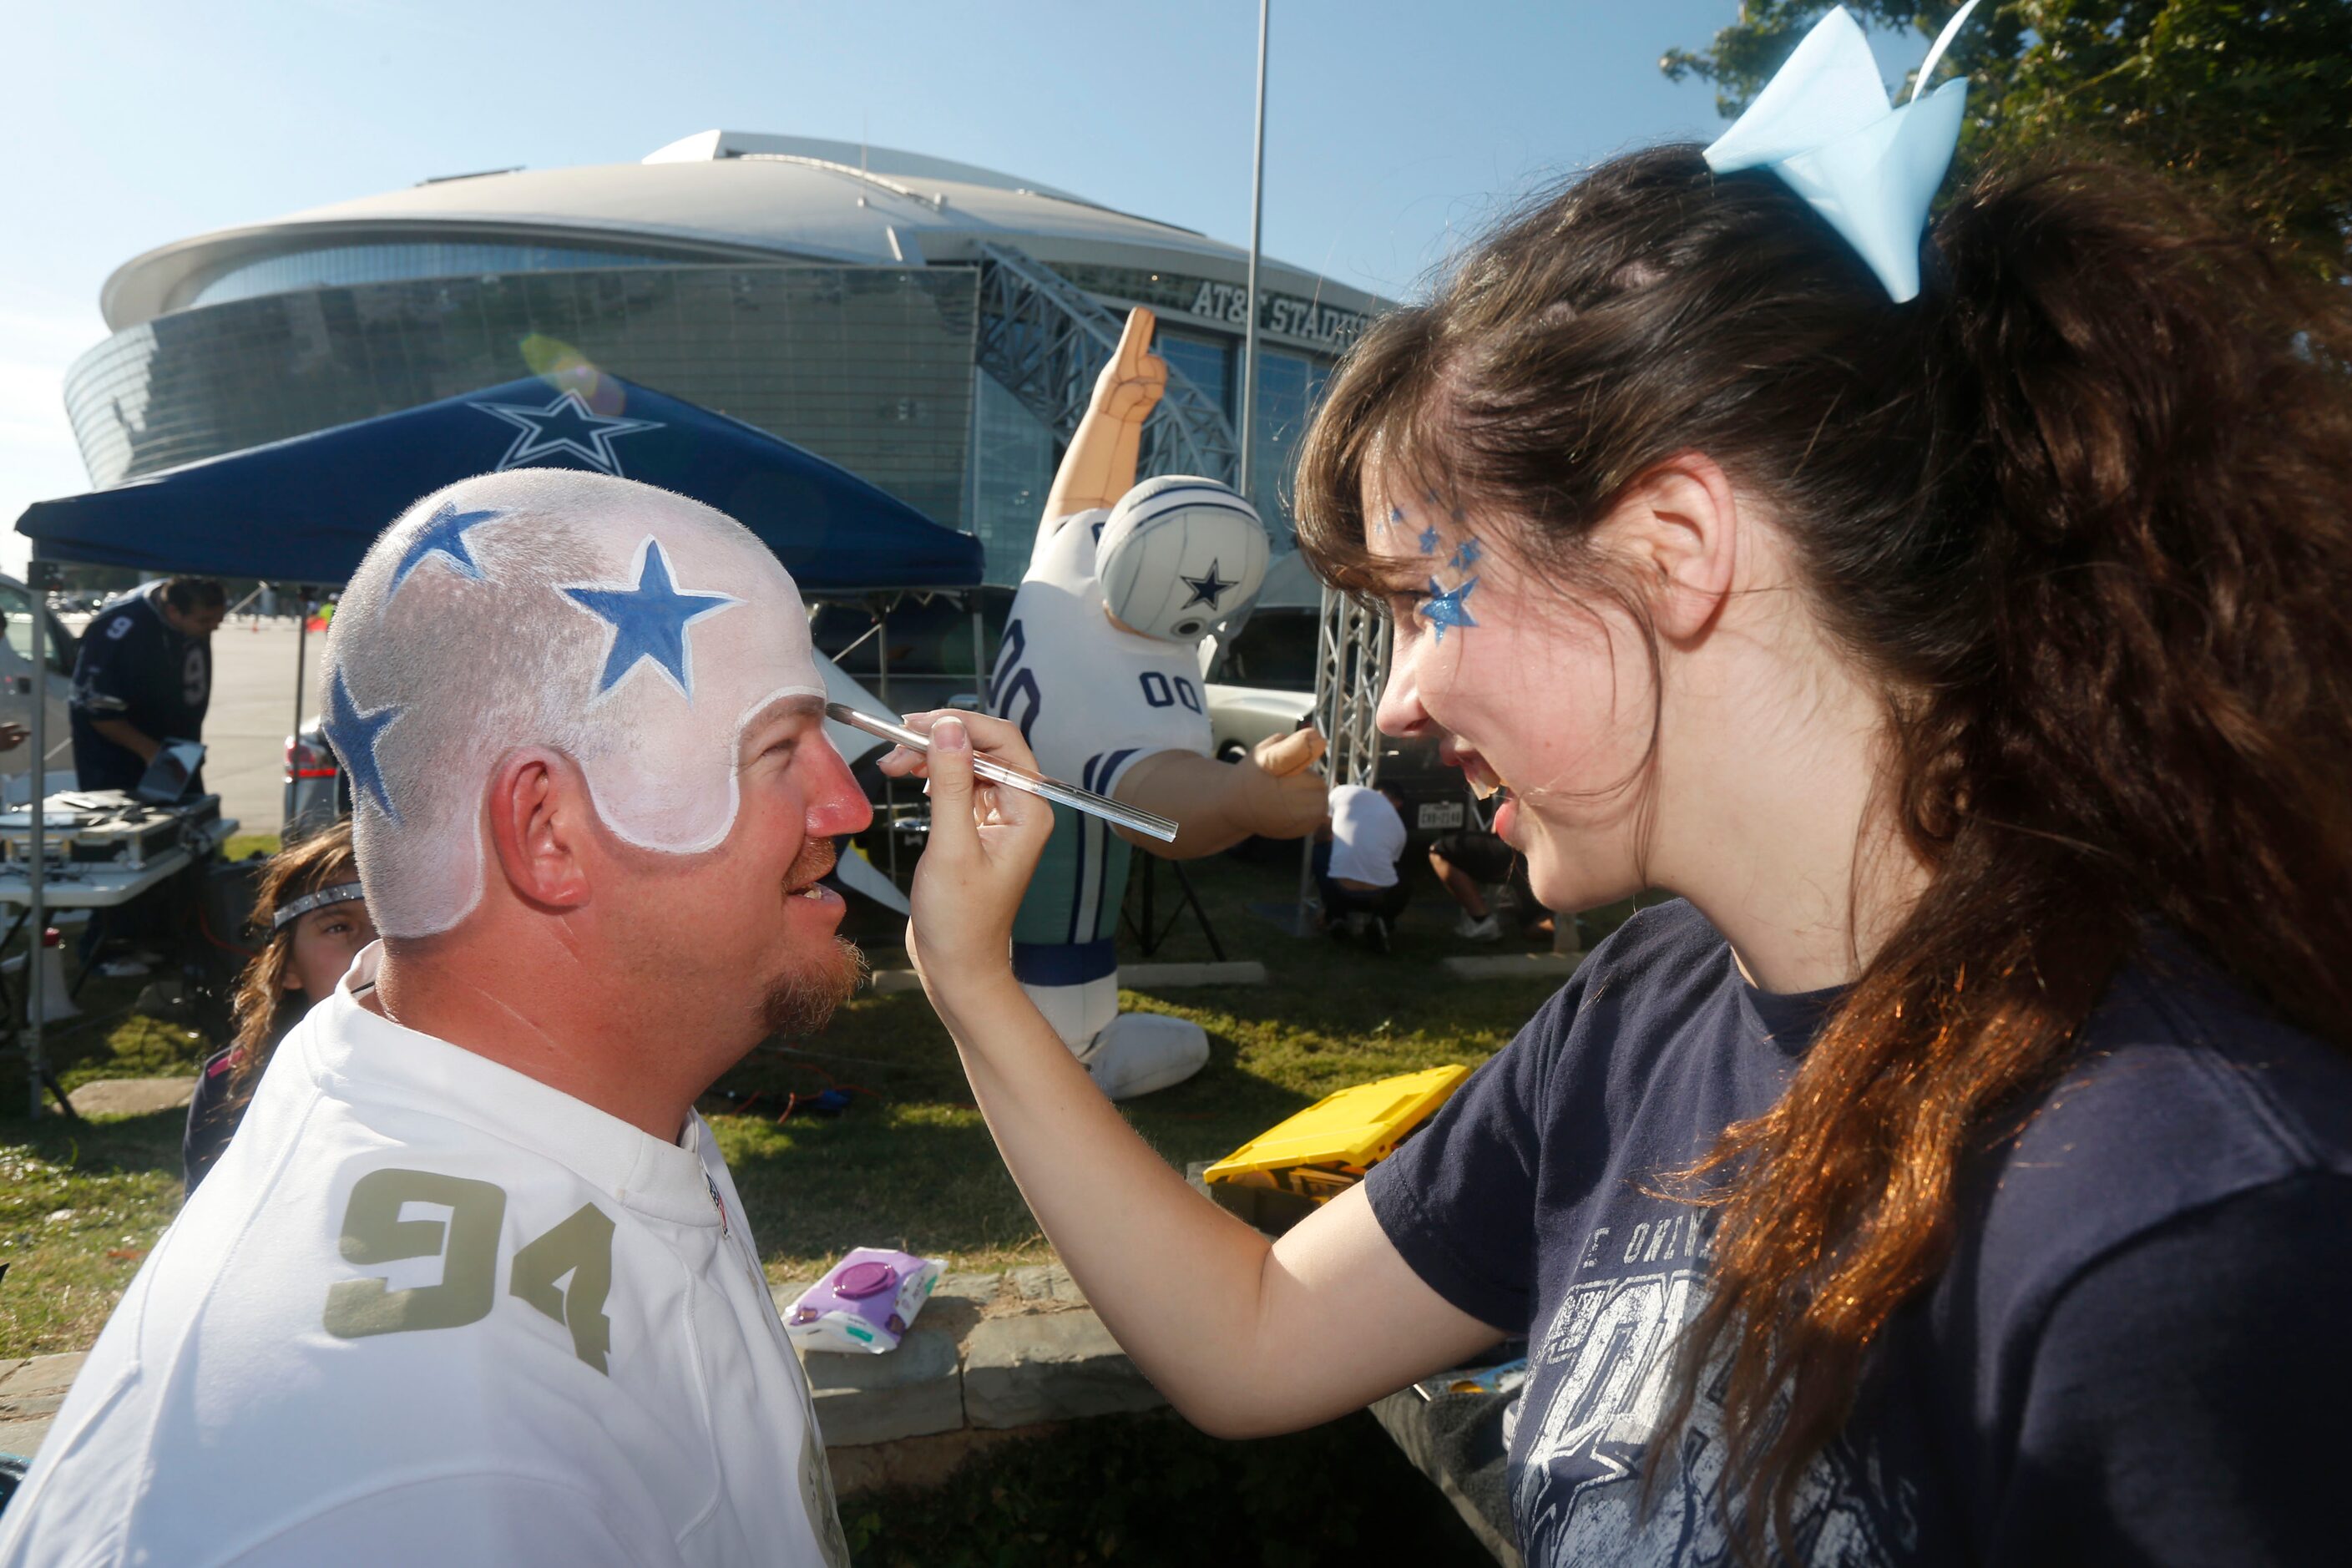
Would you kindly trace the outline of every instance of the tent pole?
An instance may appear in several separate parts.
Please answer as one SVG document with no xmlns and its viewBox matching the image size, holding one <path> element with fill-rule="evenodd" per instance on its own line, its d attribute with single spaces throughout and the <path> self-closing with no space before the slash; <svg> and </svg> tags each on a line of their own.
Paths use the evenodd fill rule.
<svg viewBox="0 0 2352 1568">
<path fill-rule="evenodd" d="M 53 563 L 36 561 L 27 567 L 31 589 L 31 658 L 34 689 L 31 719 L 31 763 L 28 779 L 30 849 L 27 871 L 30 893 L 27 926 L 26 1051 L 29 1088 L 28 1115 L 37 1120 L 42 1115 L 45 1070 L 42 1034 L 46 1003 L 44 982 L 46 934 L 44 801 L 47 772 L 46 592 L 58 575 Z"/>
<path fill-rule="evenodd" d="M 887 634 L 887 602 L 877 599 L 874 611 L 878 635 L 877 642 L 877 697 L 885 708 L 896 712 L 889 697 Z M 895 780 L 886 774 L 884 779 L 886 818 L 888 826 L 886 837 L 887 872 L 894 885 L 898 883 L 898 836 L 895 811 Z"/>
<path fill-rule="evenodd" d="M 298 652 L 294 700 L 294 710 L 291 745 L 299 748 L 302 719 L 309 612 L 309 589 L 306 585 L 297 591 L 298 631 Z M 289 761 L 297 754 L 289 751 Z"/>
<path fill-rule="evenodd" d="M 971 598 L 971 615 L 973 653 L 975 664 L 975 693 L 980 711 L 986 713 L 992 710 L 990 686 L 990 672 L 985 666 L 983 616 L 976 591 Z"/>
</svg>

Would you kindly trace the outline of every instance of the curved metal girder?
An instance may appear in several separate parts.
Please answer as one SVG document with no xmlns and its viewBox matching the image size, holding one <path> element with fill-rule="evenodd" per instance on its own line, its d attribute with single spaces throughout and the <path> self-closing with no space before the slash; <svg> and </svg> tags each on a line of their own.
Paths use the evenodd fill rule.
<svg viewBox="0 0 2352 1568">
<path fill-rule="evenodd" d="M 1065 442 L 1074 435 L 1088 403 L 1096 379 L 1116 348 L 1124 322 L 1112 310 L 1034 258 L 1007 246 L 982 245 L 978 355 L 981 365 Z M 1171 365 L 1165 395 L 1145 427 L 1139 464 L 1140 474 L 1191 473 L 1234 484 L 1238 481 L 1239 443 L 1220 405 Z"/>
</svg>

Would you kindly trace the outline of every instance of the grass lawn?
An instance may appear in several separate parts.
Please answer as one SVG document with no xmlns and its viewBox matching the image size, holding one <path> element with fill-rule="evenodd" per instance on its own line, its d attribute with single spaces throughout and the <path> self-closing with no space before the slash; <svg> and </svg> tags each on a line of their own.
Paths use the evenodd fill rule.
<svg viewBox="0 0 2352 1568">
<path fill-rule="evenodd" d="M 1051 1258 L 972 1106 L 949 1039 L 919 993 L 856 998 L 821 1037 L 763 1047 L 718 1086 L 735 1099 L 705 1100 L 775 1280 L 811 1278 L 851 1246 L 887 1246 L 949 1258 L 953 1268 L 990 1268 Z M 1476 1063 L 1502 1045 L 1549 994 L 1544 981 L 1453 982 L 1435 967 L 1442 956 L 1476 950 L 1451 936 L 1452 909 L 1424 875 L 1388 957 L 1287 928 L 1298 863 L 1289 855 L 1260 864 L 1223 858 L 1187 868 L 1228 956 L 1260 959 L 1272 973 L 1268 985 L 1127 994 L 1125 1005 L 1191 1016 L 1210 1031 L 1213 1061 L 1195 1079 L 1127 1106 L 1133 1125 L 1172 1163 L 1216 1157 L 1319 1097 L 1354 1082 L 1448 1062 Z M 0 1358 L 86 1348 L 180 1201 L 179 1111 L 88 1122 L 26 1121 L 12 1079 L 0 1075 Z M 52 1033 L 47 1048 L 68 1088 L 93 1079 L 192 1074 L 208 1047 L 171 1018 L 131 1011 L 136 983 L 91 982 L 81 1000 L 91 1021 Z M 837 1086 L 852 1091 L 848 1110 L 832 1119 L 800 1111 L 778 1121 L 788 1098 Z M 904 963 L 895 922 L 881 917 L 856 931 L 879 967 Z M 1198 924 L 1187 915 L 1154 957 L 1172 962 L 1210 957 Z M 1163 866 L 1157 879 L 1163 923 L 1176 888 Z"/>
</svg>

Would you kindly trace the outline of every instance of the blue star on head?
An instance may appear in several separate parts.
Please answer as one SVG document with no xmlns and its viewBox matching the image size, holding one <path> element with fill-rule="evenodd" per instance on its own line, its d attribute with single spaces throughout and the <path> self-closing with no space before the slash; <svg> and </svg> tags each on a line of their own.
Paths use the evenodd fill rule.
<svg viewBox="0 0 2352 1568">
<path fill-rule="evenodd" d="M 1381 520 L 1380 526 L 1384 530 L 1389 527 L 1401 526 L 1405 522 L 1405 515 L 1400 507 L 1392 505 L 1389 508 L 1385 520 Z"/>
<path fill-rule="evenodd" d="M 459 512 L 454 502 L 445 502 L 416 533 L 396 564 L 386 599 L 396 594 L 408 576 L 427 559 L 437 554 L 459 575 L 476 581 L 483 581 L 484 572 L 470 552 L 463 536 L 468 529 L 505 514 L 499 509 Z"/>
<path fill-rule="evenodd" d="M 1199 577 L 1183 577 L 1180 578 L 1191 591 L 1191 596 L 1181 607 L 1186 608 L 1205 605 L 1213 610 L 1221 608 L 1222 595 L 1238 584 L 1234 582 L 1220 580 L 1220 561 L 1213 558 L 1205 575 Z"/>
<path fill-rule="evenodd" d="M 1449 589 L 1444 589 L 1433 578 L 1430 583 L 1430 595 L 1421 605 L 1420 616 L 1432 628 L 1434 640 L 1442 644 L 1446 628 L 1474 628 L 1477 624 L 1467 610 L 1466 600 L 1480 580 L 1474 576 Z"/>
<path fill-rule="evenodd" d="M 637 581 L 633 590 L 594 585 L 563 586 L 561 592 L 614 627 L 614 638 L 596 689 L 599 694 L 614 689 L 641 660 L 651 659 L 688 700 L 692 700 L 691 662 L 685 630 L 689 624 L 741 602 L 723 594 L 682 592 L 674 587 L 667 558 L 657 541 L 647 537 L 641 557 Z"/>
<path fill-rule="evenodd" d="M 1457 570 L 1467 570 L 1483 557 L 1483 547 L 1475 538 L 1464 540 L 1457 547 L 1451 559 L 1451 564 Z"/>
<path fill-rule="evenodd" d="M 1424 554 L 1434 553 L 1442 541 L 1442 536 L 1439 530 L 1433 524 L 1424 529 L 1419 536 L 1418 542 L 1420 552 Z"/>
<path fill-rule="evenodd" d="M 519 433 L 496 466 L 500 470 L 539 463 L 556 454 L 567 454 L 608 475 L 625 477 L 612 442 L 620 437 L 663 427 L 658 422 L 595 414 L 578 391 L 566 389 L 542 408 L 485 402 L 468 405 L 516 427 Z"/>
<path fill-rule="evenodd" d="M 383 778 L 377 748 L 382 732 L 397 720 L 404 710 L 394 705 L 364 711 L 358 708 L 340 668 L 335 673 L 329 694 L 328 712 L 322 727 L 352 783 L 356 798 L 372 797 L 385 816 L 396 823 L 400 819 Z"/>
</svg>

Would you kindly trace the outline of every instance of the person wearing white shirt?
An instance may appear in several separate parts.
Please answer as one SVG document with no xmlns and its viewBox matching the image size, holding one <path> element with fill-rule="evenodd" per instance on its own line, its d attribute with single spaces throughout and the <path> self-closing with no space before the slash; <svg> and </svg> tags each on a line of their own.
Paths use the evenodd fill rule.
<svg viewBox="0 0 2352 1568">
<path fill-rule="evenodd" d="M 1361 936 L 1385 952 L 1394 922 L 1411 899 L 1398 868 L 1409 838 L 1395 793 L 1387 787 L 1345 784 L 1331 787 L 1329 836 L 1317 843 L 1312 858 L 1327 930 Z"/>
<path fill-rule="evenodd" d="M 822 729 L 822 693 L 795 586 L 769 552 L 730 519 L 667 493 L 593 474 L 528 469 L 468 480 L 418 503 L 375 543 L 342 601 L 329 672 L 328 732 L 354 784 L 356 856 L 381 937 L 278 1049 L 235 1141 L 126 1290 L 0 1528 L 0 1564 L 847 1564 L 808 1388 L 779 1321 L 733 1184 L 693 1100 L 763 1037 L 817 1028 L 863 973 L 857 952 L 835 936 L 842 902 L 822 885 L 835 835 L 861 829 L 871 812 Z"/>
</svg>

